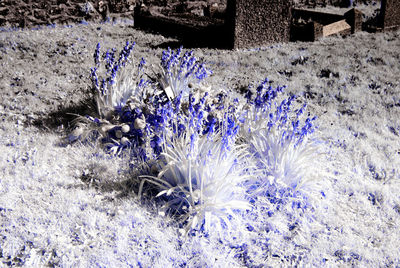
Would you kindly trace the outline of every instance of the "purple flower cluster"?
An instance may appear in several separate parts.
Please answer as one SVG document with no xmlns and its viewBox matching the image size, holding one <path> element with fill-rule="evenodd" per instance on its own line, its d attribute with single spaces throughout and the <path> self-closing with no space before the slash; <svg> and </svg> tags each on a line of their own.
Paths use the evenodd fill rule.
<svg viewBox="0 0 400 268">
<path fill-rule="evenodd" d="M 295 110 L 293 108 L 297 95 L 291 95 L 280 102 L 276 102 L 279 95 L 284 92 L 285 86 L 273 88 L 268 79 L 265 79 L 256 89 L 256 93 L 254 98 L 252 98 L 253 93 L 249 90 L 245 95 L 249 109 L 240 116 L 243 123 L 246 121 L 254 121 L 252 122 L 248 122 L 246 131 L 251 132 L 251 123 L 257 122 L 265 124 L 259 124 L 262 128 L 266 128 L 269 132 L 274 128 L 282 131 L 281 141 L 283 142 L 288 141 L 293 142 L 296 146 L 302 143 L 304 137 L 314 132 L 315 128 L 313 124 L 317 117 L 307 117 L 302 124 L 301 119 L 308 104 L 303 104 L 303 106 Z"/>
<path fill-rule="evenodd" d="M 182 56 L 182 46 L 176 51 L 169 49 L 163 52 L 161 60 L 161 65 L 166 71 L 170 75 L 176 71 L 179 79 L 187 79 L 191 76 L 193 76 L 199 80 L 201 80 L 207 77 L 209 72 L 204 66 L 203 64 L 198 62 L 196 58 L 193 55 L 193 51 L 186 52 Z"/>
<path fill-rule="evenodd" d="M 97 45 L 94 54 L 95 67 L 91 68 L 91 79 L 94 90 L 99 93 L 103 95 L 107 95 L 107 89 L 115 83 L 116 77 L 120 69 L 125 66 L 129 59 L 129 57 L 135 45 L 135 43 L 130 44 L 128 40 L 125 46 L 120 52 L 118 56 L 118 60 L 116 60 L 116 49 L 109 49 L 101 56 L 101 47 L 99 42 Z M 101 67 L 101 62 L 105 62 L 105 73 L 106 77 L 99 80 L 98 73 Z"/>
<path fill-rule="evenodd" d="M 281 172 L 281 168 L 276 166 L 282 163 L 280 150 L 294 150 L 303 143 L 305 137 L 313 133 L 315 117 L 308 117 L 303 121 L 306 105 L 295 108 L 296 95 L 281 98 L 285 87 L 274 87 L 267 78 L 257 86 L 254 93 L 250 90 L 244 95 L 231 100 L 226 93 L 212 95 L 188 84 L 200 82 L 211 73 L 193 55 L 192 51 L 184 53 L 180 47 L 176 52 L 169 49 L 163 52 L 161 60 L 161 68 L 157 83 L 151 83 L 141 78 L 140 73 L 146 62 L 142 57 L 137 66 L 138 70 L 135 95 L 113 106 L 112 115 L 106 118 L 90 118 L 90 123 L 96 130 L 107 150 L 115 154 L 126 152 L 135 163 L 145 163 L 146 168 L 157 162 L 156 171 L 159 176 L 155 177 L 148 171 L 137 170 L 144 178 L 140 183 L 140 194 L 146 181 L 160 187 L 160 193 L 175 212 L 184 214 L 183 207 L 198 208 L 200 212 L 185 215 L 185 220 L 195 226 L 197 220 L 206 221 L 204 205 L 202 200 L 220 200 L 214 205 L 228 204 L 232 205 L 224 219 L 225 224 L 229 224 L 229 218 L 235 209 L 245 209 L 258 199 L 250 196 L 260 188 L 267 186 L 263 194 L 277 210 L 294 194 L 290 184 L 286 184 L 287 188 L 271 183 L 265 183 L 268 177 L 290 175 L 298 169 Z M 114 84 L 120 84 L 117 73 L 128 64 L 130 55 L 134 45 L 128 42 L 116 58 L 116 49 L 108 50 L 102 56 L 99 43 L 93 55 L 96 66 L 91 71 L 93 87 L 98 94 L 106 99 L 112 93 L 107 89 L 113 89 Z M 98 72 L 103 62 L 106 77 L 99 81 Z M 153 92 L 147 95 L 140 91 L 147 85 L 153 88 Z M 260 129 L 264 131 L 261 137 L 266 139 L 251 144 L 257 137 Z M 238 193 L 245 193 L 242 200 L 236 199 Z M 223 186 L 223 191 L 217 192 L 217 183 Z M 247 165 L 254 157 L 256 163 Z M 304 204 L 293 204 L 300 209 Z M 214 171 L 220 168 L 227 171 Z M 259 150 L 256 145 L 265 148 Z M 205 186 L 208 191 L 202 191 Z"/>
<path fill-rule="evenodd" d="M 193 55 L 193 51 L 182 53 L 182 46 L 178 50 L 174 51 L 169 48 L 163 52 L 161 59 L 161 67 L 162 69 L 159 78 L 160 84 L 163 90 L 165 90 L 171 100 L 182 93 L 182 97 L 187 98 L 191 90 L 190 82 L 197 83 L 201 81 L 211 74 L 211 71 L 205 68 L 204 64 L 198 61 Z M 169 89 L 172 92 L 168 92 Z"/>
<path fill-rule="evenodd" d="M 219 118 L 211 112 L 215 109 L 215 105 L 206 101 L 210 97 L 206 92 L 198 101 L 191 93 L 187 102 L 181 103 L 181 95 L 177 96 L 173 101 L 166 101 L 161 98 L 154 98 L 151 109 L 144 107 L 138 107 L 132 110 L 128 105 L 118 111 L 120 122 L 129 126 L 131 131 L 123 135 L 130 140 L 131 151 L 135 152 L 138 147 L 141 152 L 146 151 L 150 154 L 142 156 L 144 160 L 158 158 L 162 152 L 162 146 L 168 140 L 172 141 L 179 138 L 183 135 L 190 135 L 191 147 L 200 138 L 206 135 L 208 139 L 212 139 L 216 136 L 221 136 L 223 141 L 224 149 L 229 150 L 231 145 L 234 141 L 239 129 L 238 123 L 235 122 L 233 110 L 224 112 L 223 117 Z M 138 120 L 142 120 L 143 126 L 142 130 L 134 125 Z M 150 148 L 144 148 L 150 146 Z"/>
<path fill-rule="evenodd" d="M 217 120 L 212 116 L 207 114 L 211 108 L 205 105 L 206 93 L 200 100 L 196 100 L 190 92 L 188 83 L 194 79 L 198 82 L 204 79 L 210 72 L 193 56 L 193 52 L 182 53 L 182 47 L 176 51 L 169 49 L 164 51 L 161 59 L 162 73 L 159 78 L 158 85 L 161 91 L 167 87 L 173 88 L 174 94 L 165 98 L 159 94 L 155 94 L 146 99 L 143 93 L 140 99 L 141 103 L 133 103 L 128 100 L 121 102 L 114 103 L 113 107 L 115 120 L 102 138 L 102 142 L 113 152 L 119 152 L 126 148 L 130 148 L 134 157 L 139 157 L 144 160 L 158 158 L 162 150 L 161 146 L 165 140 L 167 134 L 180 136 L 189 129 L 193 129 L 193 143 L 195 136 L 213 133 L 218 127 Z M 100 44 L 97 44 L 94 54 L 95 67 L 91 69 L 91 78 L 94 91 L 99 97 L 100 106 L 110 106 L 110 99 L 116 93 L 111 90 L 116 82 L 118 72 L 126 65 L 134 45 L 127 42 L 116 60 L 116 49 L 108 50 L 102 55 Z M 147 86 L 150 82 L 142 78 L 138 80 L 137 88 L 141 89 Z M 137 67 L 139 78 L 146 62 L 142 57 Z M 185 106 L 183 110 L 181 101 L 185 94 L 190 95 L 189 102 L 186 98 Z M 121 124 L 126 125 L 130 130 L 123 132 L 121 131 Z M 98 74 L 102 70 L 106 77 L 100 79 Z M 106 114 L 99 110 L 98 115 Z M 205 119 L 204 114 L 208 115 Z M 123 105 L 114 105 L 119 103 Z M 100 110 L 105 107 L 99 107 Z"/>
</svg>

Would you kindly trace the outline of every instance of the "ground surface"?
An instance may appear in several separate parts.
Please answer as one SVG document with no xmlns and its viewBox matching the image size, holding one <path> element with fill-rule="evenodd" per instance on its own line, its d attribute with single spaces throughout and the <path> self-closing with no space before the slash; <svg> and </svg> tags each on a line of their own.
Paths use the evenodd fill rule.
<svg viewBox="0 0 400 268">
<path fill-rule="evenodd" d="M 126 40 L 137 42 L 135 54 L 138 58 L 145 57 L 150 64 L 158 64 L 162 51 L 167 45 L 178 44 L 176 40 L 137 31 L 128 22 L 123 24 L 91 24 L 0 33 L 0 260 L 3 265 L 96 267 L 120 267 L 215 266 L 268 266 L 304 264 L 318 266 L 398 267 L 400 263 L 400 169 L 400 32 L 370 34 L 362 32 L 347 38 L 331 37 L 312 43 L 298 43 L 280 44 L 258 49 L 232 51 L 209 49 L 194 49 L 196 56 L 201 57 L 214 72 L 207 82 L 214 87 L 238 90 L 267 77 L 277 85 L 288 85 L 288 92 L 293 92 L 309 103 L 309 112 L 318 116 L 319 129 L 316 134 L 326 151 L 315 163 L 322 171 L 314 175 L 322 182 L 323 194 L 315 195 L 312 208 L 296 214 L 296 228 L 272 232 L 263 225 L 256 226 L 254 230 L 236 230 L 229 235 L 194 236 L 184 240 L 179 236 L 175 222 L 157 213 L 157 208 L 141 204 L 134 192 L 125 192 L 124 183 L 129 177 L 126 163 L 120 159 L 111 159 L 94 148 L 75 145 L 64 147 L 58 143 L 72 117 L 66 113 L 84 113 L 85 107 L 80 104 L 90 87 L 89 71 L 93 64 L 92 55 L 98 41 L 105 48 L 122 48 Z M 279 226 L 289 215 L 284 211 L 278 211 L 264 222 Z"/>
</svg>

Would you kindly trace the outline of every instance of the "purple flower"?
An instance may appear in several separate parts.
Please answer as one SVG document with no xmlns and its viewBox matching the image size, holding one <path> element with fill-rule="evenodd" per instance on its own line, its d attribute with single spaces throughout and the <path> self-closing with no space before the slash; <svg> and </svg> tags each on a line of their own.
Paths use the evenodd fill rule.
<svg viewBox="0 0 400 268">
<path fill-rule="evenodd" d="M 191 91 L 191 87 L 189 87 L 189 83 L 199 82 L 207 77 L 211 72 L 193 56 L 193 51 L 185 52 L 182 56 L 182 46 L 175 52 L 169 48 L 162 53 L 161 62 L 161 73 L 158 78 L 158 81 L 161 87 L 167 94 L 170 99 L 172 99 L 182 92 L 182 97 L 186 99 Z"/>
<path fill-rule="evenodd" d="M 95 64 L 97 67 L 100 63 L 100 43 L 98 43 L 95 50 L 94 57 Z"/>
</svg>

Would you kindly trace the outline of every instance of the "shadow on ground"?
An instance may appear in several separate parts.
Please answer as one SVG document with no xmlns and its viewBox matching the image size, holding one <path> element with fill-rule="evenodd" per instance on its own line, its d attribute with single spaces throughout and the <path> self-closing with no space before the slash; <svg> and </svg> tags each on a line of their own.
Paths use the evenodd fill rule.
<svg viewBox="0 0 400 268">
<path fill-rule="evenodd" d="M 55 131 L 61 127 L 67 129 L 71 127 L 71 122 L 79 115 L 91 115 L 95 109 L 93 108 L 95 104 L 93 98 L 89 98 L 89 97 L 76 104 L 70 106 L 62 107 L 58 110 L 51 112 L 48 114 L 39 117 L 31 122 L 33 126 L 34 126 L 41 130 L 46 131 Z"/>
</svg>

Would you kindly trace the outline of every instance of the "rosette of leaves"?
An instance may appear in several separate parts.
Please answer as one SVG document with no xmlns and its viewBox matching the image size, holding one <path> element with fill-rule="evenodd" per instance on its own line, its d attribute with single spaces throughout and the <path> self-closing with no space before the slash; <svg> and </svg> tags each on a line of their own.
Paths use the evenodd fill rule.
<svg viewBox="0 0 400 268">
<path fill-rule="evenodd" d="M 259 185 L 257 192 L 265 192 L 270 185 L 278 185 L 282 187 L 290 187 L 297 190 L 308 178 L 309 172 L 312 165 L 316 148 L 315 144 L 310 137 L 316 128 L 313 123 L 316 117 L 307 117 L 303 114 L 306 108 L 306 103 L 296 109 L 293 107 L 296 96 L 292 95 L 280 101 L 279 94 L 283 93 L 283 87 L 273 88 L 266 78 L 256 89 L 255 96 L 247 95 L 247 103 L 246 110 L 240 115 L 243 123 L 241 134 L 249 145 L 250 151 L 255 158 L 260 175 L 256 183 Z"/>
<path fill-rule="evenodd" d="M 249 157 L 246 145 L 236 144 L 236 136 L 239 127 L 228 110 L 225 114 L 225 118 L 212 120 L 209 116 L 204 117 L 202 112 L 209 113 L 210 109 L 205 104 L 206 95 L 196 102 L 190 94 L 187 110 L 182 109 L 180 116 L 174 117 L 174 126 L 182 126 L 183 131 L 174 131 L 172 126 L 171 135 L 165 135 L 161 142 L 161 152 L 157 164 L 159 171 L 157 176 L 147 175 L 140 176 L 141 181 L 139 189 L 139 197 L 148 188 L 155 188 L 158 192 L 157 197 L 163 197 L 165 210 L 177 215 L 181 221 L 186 224 L 186 232 L 192 229 L 204 229 L 207 233 L 212 227 L 219 229 L 225 227 L 230 228 L 231 217 L 236 217 L 236 210 L 250 209 L 250 204 L 246 198 L 246 190 L 243 185 L 252 175 L 248 173 L 249 167 L 247 161 Z"/>
</svg>

